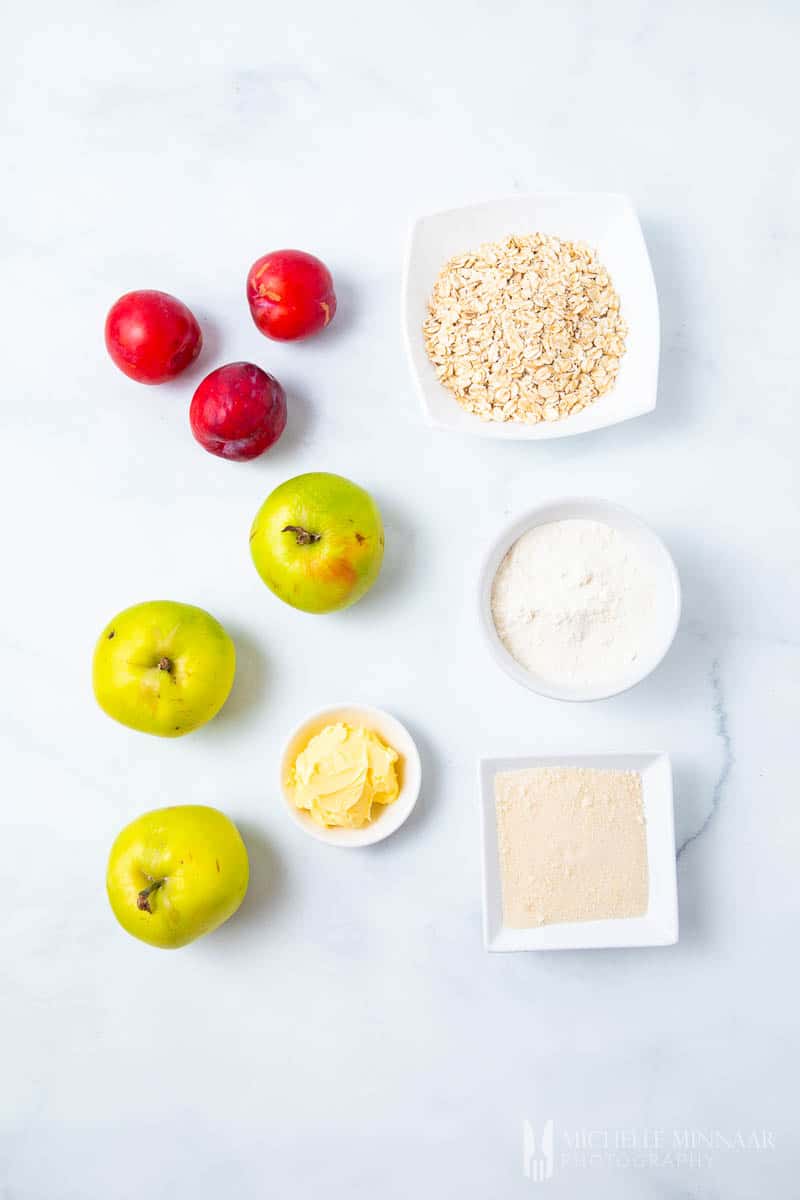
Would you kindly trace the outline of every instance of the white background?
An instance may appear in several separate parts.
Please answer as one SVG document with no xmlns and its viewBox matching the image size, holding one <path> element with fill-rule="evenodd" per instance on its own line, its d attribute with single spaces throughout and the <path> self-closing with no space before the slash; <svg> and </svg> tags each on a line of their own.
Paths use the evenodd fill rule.
<svg viewBox="0 0 800 1200">
<path fill-rule="evenodd" d="M 3 288 L 2 888 L 0 1010 L 0 1195 L 5 1200 L 121 1200 L 453 1196 L 486 1200 L 531 1194 L 521 1169 L 523 1118 L 573 1129 L 772 1130 L 777 1148 L 764 1153 L 716 1152 L 710 1166 L 556 1168 L 551 1195 L 627 1197 L 796 1197 L 798 876 L 797 413 L 797 11 L 792 3 L 329 3 L 61 3 L 28 0 L 7 16 L 0 73 L 10 112 L 3 138 Z M 640 212 L 659 290 L 664 344 L 657 413 L 574 441 L 509 444 L 436 435 L 423 427 L 401 348 L 398 277 L 412 215 L 491 196 L 543 189 L 626 190 Z M 680 944 L 657 950 L 488 957 L 480 937 L 476 756 L 557 751 L 669 751 L 675 761 L 679 842 L 700 831 L 679 858 Z M 667 538 L 683 577 L 686 609 L 677 642 L 657 674 L 625 697 L 585 706 L 560 705 L 524 692 L 495 668 L 476 632 L 475 565 L 501 520 L 561 493 L 598 494 L 631 506 Z M 310 710 L 346 697 L 387 707 L 410 725 L 423 753 L 424 795 L 403 833 L 371 851 L 343 852 L 310 841 L 284 817 L 275 772 L 284 733 Z M 251 852 L 252 886 L 240 914 L 218 933 L 176 954 L 139 945 L 117 928 L 103 893 L 106 853 L 119 828 L 149 807 L 188 801 L 217 804 L 239 823 Z M 235 636 L 240 666 L 230 703 L 208 728 L 173 743 L 132 733 L 106 719 L 91 698 L 90 659 L 97 632 L 119 608 L 156 597 L 207 606 Z M 247 557 L 249 521 L 269 490 L 287 477 L 313 468 L 345 473 L 375 493 L 388 526 L 386 567 L 370 597 L 342 615 L 311 618 L 281 606 L 261 584 Z M 286 383 L 291 417 L 281 444 L 253 465 L 228 464 L 203 452 L 188 433 L 192 388 L 213 365 L 251 358 Z M 189 374 L 172 385 L 146 389 L 127 380 L 105 358 L 101 326 L 111 301 L 135 286 L 177 293 L 200 317 L 207 347 Z M 288 244 L 316 251 L 334 271 L 341 307 L 332 329 L 306 345 L 274 346 L 254 329 L 243 296 L 246 269 L 261 252 Z"/>
</svg>

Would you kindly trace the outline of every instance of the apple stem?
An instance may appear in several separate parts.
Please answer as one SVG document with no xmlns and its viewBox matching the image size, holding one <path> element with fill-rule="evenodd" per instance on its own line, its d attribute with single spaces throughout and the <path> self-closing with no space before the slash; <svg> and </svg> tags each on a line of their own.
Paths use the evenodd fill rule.
<svg viewBox="0 0 800 1200">
<path fill-rule="evenodd" d="M 304 546 L 314 544 L 321 540 L 321 534 L 313 533 L 299 526 L 291 525 L 287 525 L 281 532 L 293 532 L 296 536 L 296 543 L 300 546 Z"/>
<path fill-rule="evenodd" d="M 144 889 L 139 892 L 137 898 L 137 905 L 138 909 L 152 914 L 149 899 L 150 895 L 157 890 L 165 883 L 165 879 L 163 879 L 153 881 Z"/>
<path fill-rule="evenodd" d="M 157 665 L 160 670 L 169 672 L 172 668 L 172 663 L 170 659 L 165 656 L 162 656 L 159 661 Z"/>
</svg>

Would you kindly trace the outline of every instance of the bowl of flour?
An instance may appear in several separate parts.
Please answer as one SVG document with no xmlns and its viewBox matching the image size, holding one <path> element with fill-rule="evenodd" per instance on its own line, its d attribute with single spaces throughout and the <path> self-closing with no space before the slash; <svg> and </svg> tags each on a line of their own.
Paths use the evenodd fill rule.
<svg viewBox="0 0 800 1200">
<path fill-rule="evenodd" d="M 516 682 L 552 699 L 583 701 L 603 699 L 629 689 L 650 674 L 666 654 L 678 628 L 682 595 L 676 566 L 664 543 L 641 519 L 624 508 L 599 499 L 577 498 L 554 501 L 528 512 L 503 531 L 488 550 L 481 576 L 480 599 L 482 621 L 494 659 Z"/>
</svg>

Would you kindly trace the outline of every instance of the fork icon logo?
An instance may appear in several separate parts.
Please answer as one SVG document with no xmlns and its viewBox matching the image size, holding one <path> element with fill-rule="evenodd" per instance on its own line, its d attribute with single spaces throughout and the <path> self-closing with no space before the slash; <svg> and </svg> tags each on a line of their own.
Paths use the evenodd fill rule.
<svg viewBox="0 0 800 1200">
<path fill-rule="evenodd" d="M 535 1132 L 529 1120 L 523 1119 L 523 1174 L 537 1184 L 552 1178 L 554 1162 L 554 1123 L 552 1119 L 547 1120 L 544 1125 L 538 1147 Z"/>
</svg>

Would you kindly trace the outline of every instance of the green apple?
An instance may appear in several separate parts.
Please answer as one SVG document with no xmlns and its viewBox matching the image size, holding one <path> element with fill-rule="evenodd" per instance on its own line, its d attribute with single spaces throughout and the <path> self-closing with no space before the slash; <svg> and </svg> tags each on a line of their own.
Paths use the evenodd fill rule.
<svg viewBox="0 0 800 1200">
<path fill-rule="evenodd" d="M 199 607 L 170 601 L 140 603 L 119 613 L 102 631 L 94 652 L 93 683 L 96 700 L 108 715 L 132 729 L 165 737 L 177 737 L 194 730 L 214 717 L 229 696 L 235 673 L 235 645 L 218 621 Z"/>
<path fill-rule="evenodd" d="M 107 872 L 107 892 L 113 912 L 124 929 L 136 938 L 163 949 L 179 948 L 216 929 L 237 911 L 247 890 L 249 875 L 248 853 L 236 827 L 226 815 L 212 807 L 187 805 L 163 808 L 142 815 L 122 830 L 111 848 Z"/>
<path fill-rule="evenodd" d="M 287 481 L 274 490 L 261 507 L 252 525 L 250 544 L 253 561 L 263 581 L 281 599 L 294 607 L 310 613 L 325 613 L 344 608 L 358 601 L 375 582 L 381 567 L 384 545 L 383 527 L 379 510 L 369 493 L 348 479 L 334 474 L 319 472 L 301 475 Z"/>
</svg>

